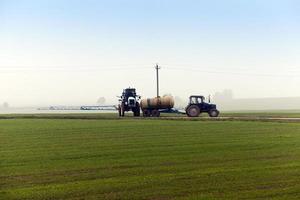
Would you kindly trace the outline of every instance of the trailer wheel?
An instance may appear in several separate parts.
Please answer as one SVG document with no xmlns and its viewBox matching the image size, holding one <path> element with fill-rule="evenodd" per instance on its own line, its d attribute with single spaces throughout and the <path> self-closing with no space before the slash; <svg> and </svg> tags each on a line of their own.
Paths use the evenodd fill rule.
<svg viewBox="0 0 300 200">
<path fill-rule="evenodd" d="M 143 117 L 150 117 L 151 116 L 151 112 L 148 110 L 143 110 Z"/>
<path fill-rule="evenodd" d="M 198 117 L 200 114 L 200 108 L 199 107 L 195 105 L 193 105 L 189 106 L 186 110 L 186 112 L 189 117 Z"/>
<path fill-rule="evenodd" d="M 152 116 L 155 117 L 160 117 L 160 113 L 159 110 L 152 110 L 151 113 Z"/>
<path fill-rule="evenodd" d="M 210 117 L 218 117 L 219 113 L 219 111 L 215 109 L 211 110 L 210 109 L 209 113 L 208 113 Z"/>
</svg>

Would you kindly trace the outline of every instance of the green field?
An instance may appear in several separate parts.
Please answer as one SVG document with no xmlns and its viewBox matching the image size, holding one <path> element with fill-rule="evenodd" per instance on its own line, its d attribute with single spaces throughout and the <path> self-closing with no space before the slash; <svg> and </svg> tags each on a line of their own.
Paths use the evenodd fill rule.
<svg viewBox="0 0 300 200">
<path fill-rule="evenodd" d="M 128 118 L 121 120 L 116 120 L 111 114 L 95 120 L 95 116 L 84 117 L 80 115 L 66 117 L 62 116 L 58 119 L 52 116 L 36 117 L 30 116 L 26 117 L 6 116 L 0 122 L 0 199 L 126 199 L 130 200 L 139 199 L 165 200 L 169 199 L 190 200 L 201 199 L 300 199 L 300 123 L 245 121 L 194 121 L 178 119 L 171 120 L 137 119 Z"/>
<path fill-rule="evenodd" d="M 62 114 L 58 113 L 46 114 L 0 114 L 0 119 L 41 119 L 41 118 L 46 119 L 118 119 L 118 115 L 116 111 L 115 113 L 84 113 Z M 240 117 L 240 120 L 247 119 L 255 119 L 260 118 L 258 119 L 271 118 L 300 118 L 300 111 L 298 110 L 294 111 L 290 110 L 272 110 L 270 111 L 234 111 L 236 112 L 229 111 L 223 111 L 220 113 L 220 117 Z M 164 117 L 186 117 L 186 114 L 168 114 L 162 113 L 161 116 Z M 201 113 L 200 118 L 196 118 L 192 120 L 201 120 L 202 117 L 208 117 L 207 113 Z M 132 118 L 132 113 L 126 113 L 126 117 Z"/>
<path fill-rule="evenodd" d="M 284 117 L 285 118 L 300 118 L 300 113 L 297 109 L 296 111 L 287 110 L 275 111 L 277 110 L 273 111 L 251 111 L 245 112 L 247 111 L 235 112 L 223 112 L 222 111 L 221 116 L 226 117 L 247 117 L 251 118 L 256 117 L 263 118 L 267 118 L 271 117 L 280 118 Z"/>
</svg>

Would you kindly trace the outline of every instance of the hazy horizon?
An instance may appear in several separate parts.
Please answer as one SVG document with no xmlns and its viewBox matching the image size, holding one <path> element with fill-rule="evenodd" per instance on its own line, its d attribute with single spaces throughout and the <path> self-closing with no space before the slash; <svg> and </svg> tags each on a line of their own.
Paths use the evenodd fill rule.
<svg viewBox="0 0 300 200">
<path fill-rule="evenodd" d="M 186 99 L 192 94 L 212 95 L 227 89 L 232 89 L 235 98 L 289 97 L 300 96 L 300 57 L 300 2 L 295 0 L 240 1 L 236 0 L 222 1 L 198 1 L 194 0 L 180 1 L 163 0 L 159 1 L 132 0 L 128 1 L 121 0 L 103 1 L 89 0 L 85 1 L 49 0 L 40 1 L 36 0 L 0 0 L 0 45 L 0 104 L 7 102 L 13 107 L 30 106 L 95 104 L 99 97 L 105 97 L 108 102 L 117 102 L 117 97 L 125 87 L 135 87 L 142 97 L 152 97 L 156 95 L 155 76 L 154 66 L 157 62 L 162 68 L 160 72 L 160 93 L 173 95 Z"/>
</svg>

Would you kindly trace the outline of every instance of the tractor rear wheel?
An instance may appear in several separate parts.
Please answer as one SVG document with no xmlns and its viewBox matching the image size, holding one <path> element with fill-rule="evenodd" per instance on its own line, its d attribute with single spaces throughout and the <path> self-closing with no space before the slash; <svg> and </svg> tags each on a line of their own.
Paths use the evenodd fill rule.
<svg viewBox="0 0 300 200">
<path fill-rule="evenodd" d="M 136 108 L 134 112 L 134 116 L 138 116 L 136 117 L 140 116 L 140 106 L 138 102 L 136 104 Z"/>
<path fill-rule="evenodd" d="M 160 113 L 159 110 L 152 110 L 151 113 L 152 117 L 160 117 Z"/>
<path fill-rule="evenodd" d="M 119 116 L 120 118 L 122 113 L 120 112 L 122 112 L 121 107 L 119 104 L 118 109 Z"/>
<path fill-rule="evenodd" d="M 134 116 L 137 117 L 141 116 L 140 115 L 140 111 L 139 110 L 135 110 L 134 112 Z"/>
<path fill-rule="evenodd" d="M 219 113 L 219 111 L 215 109 L 211 110 L 210 109 L 209 113 L 208 113 L 210 117 L 218 117 Z"/>
<path fill-rule="evenodd" d="M 200 108 L 199 107 L 195 105 L 193 105 L 189 106 L 186 110 L 186 112 L 189 117 L 198 117 L 200 114 Z"/>
<path fill-rule="evenodd" d="M 121 106 L 121 116 L 124 117 L 125 115 L 125 105 L 123 103 Z"/>
<path fill-rule="evenodd" d="M 140 115 L 140 108 L 139 107 L 135 107 L 137 108 L 133 109 L 133 113 L 135 117 L 141 116 Z"/>
</svg>

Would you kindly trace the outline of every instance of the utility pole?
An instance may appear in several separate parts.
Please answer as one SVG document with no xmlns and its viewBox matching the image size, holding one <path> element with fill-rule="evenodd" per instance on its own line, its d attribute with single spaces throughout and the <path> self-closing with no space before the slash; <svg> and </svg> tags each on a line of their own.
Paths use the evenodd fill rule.
<svg viewBox="0 0 300 200">
<path fill-rule="evenodd" d="M 159 64 L 156 64 L 155 69 L 156 69 L 156 73 L 157 85 L 157 97 L 159 97 L 159 69 L 160 69 L 162 68 L 157 65 Z"/>
</svg>

